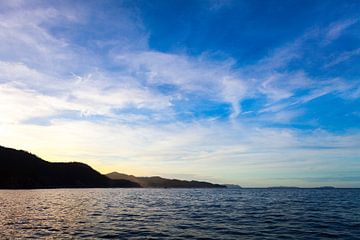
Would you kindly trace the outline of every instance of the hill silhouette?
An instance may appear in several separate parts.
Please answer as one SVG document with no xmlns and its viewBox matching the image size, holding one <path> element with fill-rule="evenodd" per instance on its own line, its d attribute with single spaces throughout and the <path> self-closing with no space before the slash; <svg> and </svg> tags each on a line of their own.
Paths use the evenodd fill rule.
<svg viewBox="0 0 360 240">
<path fill-rule="evenodd" d="M 156 176 L 150 177 L 138 177 L 121 173 L 115 172 L 113 172 L 105 175 L 108 177 L 114 180 L 126 180 L 137 183 L 142 187 L 145 188 L 226 188 L 226 186 L 217 184 L 213 184 L 208 182 L 198 181 L 189 181 L 174 179 L 168 179 Z"/>
<path fill-rule="evenodd" d="M 86 164 L 77 162 L 63 163 L 52 163 L 44 160 L 31 153 L 21 150 L 17 150 L 0 146 L 0 189 L 18 189 L 41 188 L 87 188 L 122 187 L 140 187 L 140 184 L 127 180 L 112 180 L 96 171 Z"/>
</svg>

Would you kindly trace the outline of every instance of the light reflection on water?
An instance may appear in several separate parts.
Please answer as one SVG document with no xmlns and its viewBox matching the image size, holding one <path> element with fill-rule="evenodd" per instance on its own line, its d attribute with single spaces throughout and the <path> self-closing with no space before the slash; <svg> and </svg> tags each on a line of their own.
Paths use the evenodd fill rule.
<svg viewBox="0 0 360 240">
<path fill-rule="evenodd" d="M 27 238 L 52 238 L 56 239 L 79 238 L 162 239 L 166 238 L 187 239 L 325 239 L 331 238 L 352 239 L 360 239 L 360 190 L 352 189 L 323 190 L 317 189 L 275 189 L 271 190 L 263 189 L 191 189 L 54 189 L 50 190 L 0 190 L 0 239 Z"/>
</svg>

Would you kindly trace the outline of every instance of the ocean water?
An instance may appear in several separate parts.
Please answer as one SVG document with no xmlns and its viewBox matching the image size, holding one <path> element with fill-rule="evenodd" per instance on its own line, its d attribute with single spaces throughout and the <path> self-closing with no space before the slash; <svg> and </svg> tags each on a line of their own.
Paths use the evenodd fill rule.
<svg viewBox="0 0 360 240">
<path fill-rule="evenodd" d="M 308 239 L 360 239 L 360 189 L 210 189 L 53 189 L 51 190 L 0 190 L 0 239 L 77 239 L 81 238 L 90 239 L 110 238 L 119 239 Z"/>
</svg>

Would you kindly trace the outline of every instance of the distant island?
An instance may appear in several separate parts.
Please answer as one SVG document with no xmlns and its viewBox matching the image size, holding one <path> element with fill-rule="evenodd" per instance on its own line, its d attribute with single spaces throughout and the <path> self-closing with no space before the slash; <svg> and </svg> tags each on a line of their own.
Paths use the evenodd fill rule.
<svg viewBox="0 0 360 240">
<path fill-rule="evenodd" d="M 234 184 L 225 184 L 226 187 L 230 189 L 238 189 L 243 188 L 241 186 Z"/>
<path fill-rule="evenodd" d="M 136 177 L 124 174 L 114 173 L 103 175 L 84 163 L 76 162 L 61 163 L 55 162 L 54 163 L 46 161 L 28 152 L 0 146 L 0 189 L 25 189 L 48 188 L 138 188 L 226 188 L 225 185 L 214 184 L 206 182 L 194 181 L 186 181 L 174 179 L 167 179 L 159 177 Z"/>
<path fill-rule="evenodd" d="M 270 186 L 272 187 L 268 187 L 268 189 L 300 189 L 300 187 L 292 186 Z"/>
<path fill-rule="evenodd" d="M 268 189 L 309 189 L 309 188 L 304 187 L 288 186 L 271 186 L 273 187 L 268 187 Z M 310 187 L 310 189 L 332 189 L 336 189 L 336 187 L 332 186 L 321 186 L 319 187 Z"/>
</svg>

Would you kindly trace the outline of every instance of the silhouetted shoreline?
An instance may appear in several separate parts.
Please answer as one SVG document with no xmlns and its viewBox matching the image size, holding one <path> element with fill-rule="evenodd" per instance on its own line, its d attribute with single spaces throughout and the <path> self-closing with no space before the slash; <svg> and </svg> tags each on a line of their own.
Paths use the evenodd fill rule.
<svg viewBox="0 0 360 240">
<path fill-rule="evenodd" d="M 31 153 L 24 151 L 0 146 L 0 189 L 48 189 L 71 188 L 217 188 L 240 189 L 266 189 L 273 190 L 282 189 L 286 190 L 299 189 L 322 189 L 326 190 L 339 189 L 343 189 L 332 186 L 306 187 L 288 186 L 253 187 L 243 187 L 233 184 L 215 184 L 203 181 L 170 179 L 164 178 L 158 176 L 146 177 L 138 177 L 121 173 L 114 172 L 104 175 L 96 171 L 88 165 L 78 162 L 49 162 L 42 159 Z M 359 189 L 357 188 L 345 188 L 348 189 Z"/>
<path fill-rule="evenodd" d="M 195 181 L 186 181 L 174 179 L 171 180 L 158 177 L 149 177 L 149 179 L 160 179 L 161 184 L 149 185 L 140 184 L 136 181 L 132 181 L 127 179 L 121 178 L 114 179 L 100 173 L 84 163 L 76 162 L 48 162 L 28 152 L 0 146 L 0 189 L 42 189 L 65 188 L 145 188 L 149 187 L 170 188 L 225 188 L 226 186 L 212 183 Z"/>
</svg>

